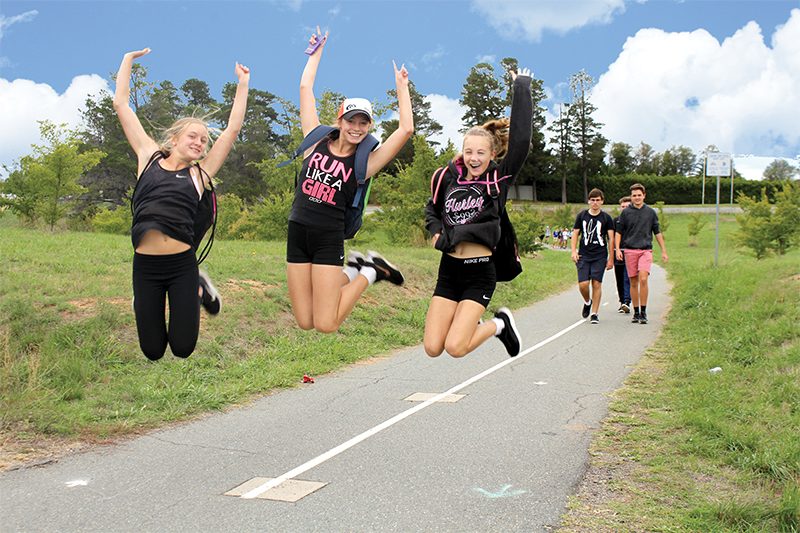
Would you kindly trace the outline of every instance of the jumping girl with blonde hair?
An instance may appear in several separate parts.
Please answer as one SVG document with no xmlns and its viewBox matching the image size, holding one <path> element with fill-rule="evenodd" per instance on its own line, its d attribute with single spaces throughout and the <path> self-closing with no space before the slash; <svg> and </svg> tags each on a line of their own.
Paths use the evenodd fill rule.
<svg viewBox="0 0 800 533">
<path fill-rule="evenodd" d="M 436 357 L 446 350 L 452 357 L 461 357 L 471 352 L 492 336 L 497 336 L 512 357 L 519 353 L 521 341 L 511 311 L 503 306 L 490 321 L 480 322 L 496 287 L 497 277 L 493 253 L 501 237 L 501 216 L 510 189 L 530 150 L 532 115 L 530 70 L 520 69 L 519 74 L 513 71 L 513 98 L 510 121 L 504 119 L 491 121 L 483 126 L 470 128 L 464 137 L 462 154 L 434 174 L 431 185 L 432 196 L 426 208 L 426 226 L 432 237 L 432 245 L 442 253 L 437 282 L 426 318 L 423 346 L 429 356 Z M 498 163 L 493 160 L 502 156 L 503 160 Z"/>
<path fill-rule="evenodd" d="M 125 53 L 119 68 L 113 104 L 127 139 L 137 156 L 137 185 L 132 199 L 133 215 L 131 235 L 134 248 L 133 271 L 134 310 L 140 347 L 148 359 L 157 360 L 163 356 L 168 344 L 174 356 L 186 358 L 194 351 L 199 332 L 200 304 L 211 314 L 219 313 L 221 301 L 209 278 L 199 270 L 196 249 L 205 232 L 211 225 L 216 209 L 211 180 L 218 172 L 231 149 L 243 123 L 247 102 L 249 69 L 237 63 L 235 67 L 238 85 L 227 126 L 209 150 L 209 132 L 206 122 L 196 118 L 181 118 L 165 131 L 159 144 L 147 134 L 129 103 L 131 70 L 134 61 L 150 52 L 149 48 Z M 169 299 L 169 326 L 165 317 L 167 295 Z"/>
</svg>

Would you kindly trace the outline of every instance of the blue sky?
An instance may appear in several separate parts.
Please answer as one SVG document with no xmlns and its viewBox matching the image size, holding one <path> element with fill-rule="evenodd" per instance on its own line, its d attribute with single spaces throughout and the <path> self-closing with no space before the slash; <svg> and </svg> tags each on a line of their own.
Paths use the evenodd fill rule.
<svg viewBox="0 0 800 533">
<path fill-rule="evenodd" d="M 429 96 L 434 114 L 455 137 L 461 112 L 457 101 L 469 68 L 482 59 L 496 64 L 505 56 L 515 57 L 542 79 L 550 97 L 546 104 L 552 110 L 569 97 L 568 76 L 584 68 L 596 81 L 598 113 L 608 139 L 636 144 L 643 140 L 662 150 L 681 143 L 699 151 L 710 143 L 733 153 L 794 158 L 800 153 L 800 58 L 800 17 L 800 1 L 765 0 L 535 1 L 286 1 L 2 1 L 0 11 L 0 164 L 9 164 L 35 142 L 35 119 L 46 118 L 74 123 L 84 96 L 114 86 L 108 79 L 125 51 L 149 46 L 154 51 L 143 59 L 151 80 L 169 79 L 178 85 L 191 76 L 206 80 L 217 97 L 224 83 L 232 80 L 235 60 L 252 67 L 251 86 L 296 101 L 299 76 L 305 61 L 303 51 L 310 29 L 318 24 L 332 33 L 317 79 L 317 89 L 329 88 L 348 95 L 382 100 L 393 84 L 391 61 L 405 62 L 419 91 Z"/>
</svg>

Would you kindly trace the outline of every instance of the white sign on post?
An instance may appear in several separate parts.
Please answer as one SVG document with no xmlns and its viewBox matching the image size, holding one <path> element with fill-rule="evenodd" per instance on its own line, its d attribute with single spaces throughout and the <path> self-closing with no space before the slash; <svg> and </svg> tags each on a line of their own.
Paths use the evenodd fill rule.
<svg viewBox="0 0 800 533">
<path fill-rule="evenodd" d="M 707 154 L 707 161 L 706 176 L 731 176 L 731 159 L 730 154 L 724 153 L 713 152 Z"/>
</svg>

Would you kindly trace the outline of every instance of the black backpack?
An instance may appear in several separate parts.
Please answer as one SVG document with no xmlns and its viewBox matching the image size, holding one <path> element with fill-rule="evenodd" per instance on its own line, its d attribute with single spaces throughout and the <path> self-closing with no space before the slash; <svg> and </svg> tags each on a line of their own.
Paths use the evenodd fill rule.
<svg viewBox="0 0 800 533">
<path fill-rule="evenodd" d="M 366 180 L 367 166 L 370 153 L 379 145 L 378 139 L 369 134 L 365 139 L 358 145 L 355 156 L 354 171 L 357 181 L 357 187 L 353 202 L 345 211 L 345 226 L 344 239 L 350 239 L 354 237 L 362 225 L 363 221 L 363 213 L 368 199 L 371 186 L 371 180 Z M 338 128 L 322 125 L 318 125 L 306 136 L 290 158 L 277 165 L 279 169 L 285 166 L 323 139 L 338 131 Z"/>
<path fill-rule="evenodd" d="M 501 236 L 493 252 L 493 256 L 496 272 L 496 278 L 498 282 L 505 282 L 513 280 L 522 272 L 522 265 L 518 250 L 518 243 L 514 229 L 504 204 L 499 197 L 498 202 Z M 431 179 L 431 189 L 432 201 L 436 204 L 441 184 L 448 167 L 442 167 L 433 172 Z M 449 166 L 451 171 L 457 174 L 457 170 L 451 162 Z"/>
</svg>

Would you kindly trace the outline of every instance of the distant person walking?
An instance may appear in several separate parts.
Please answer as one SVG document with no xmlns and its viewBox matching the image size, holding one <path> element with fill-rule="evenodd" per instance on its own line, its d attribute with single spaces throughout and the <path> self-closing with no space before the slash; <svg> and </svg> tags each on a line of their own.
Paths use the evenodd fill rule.
<svg viewBox="0 0 800 533">
<path fill-rule="evenodd" d="M 616 254 L 614 254 L 615 258 L 614 266 L 616 283 L 619 301 L 618 313 L 622 313 L 629 314 L 631 309 L 630 280 L 627 274 L 624 259 L 624 254 L 622 259 L 616 260 Z M 631 202 L 630 196 L 625 196 L 619 199 L 620 212 L 629 206 Z M 615 231 L 619 224 L 619 215 L 615 220 Z"/>
<path fill-rule="evenodd" d="M 630 187 L 631 195 L 631 205 L 621 212 L 617 228 L 615 252 L 617 261 L 624 259 L 630 281 L 630 288 L 631 298 L 634 308 L 633 323 L 647 324 L 648 320 L 647 313 L 648 287 L 648 280 L 652 263 L 652 239 L 654 234 L 661 249 L 661 255 L 664 263 L 668 262 L 668 257 L 663 236 L 660 229 L 657 212 L 644 203 L 646 193 L 645 188 L 642 184 L 636 183 Z"/>
<path fill-rule="evenodd" d="M 582 317 L 587 318 L 591 315 L 590 320 L 592 324 L 599 324 L 598 314 L 602 293 L 602 283 L 605 270 L 613 269 L 613 249 L 615 237 L 614 222 L 611 216 L 601 209 L 604 202 L 604 193 L 599 189 L 595 188 L 590 191 L 588 201 L 589 209 L 582 210 L 577 216 L 571 234 L 571 256 L 577 267 L 579 292 L 583 298 Z"/>
</svg>

